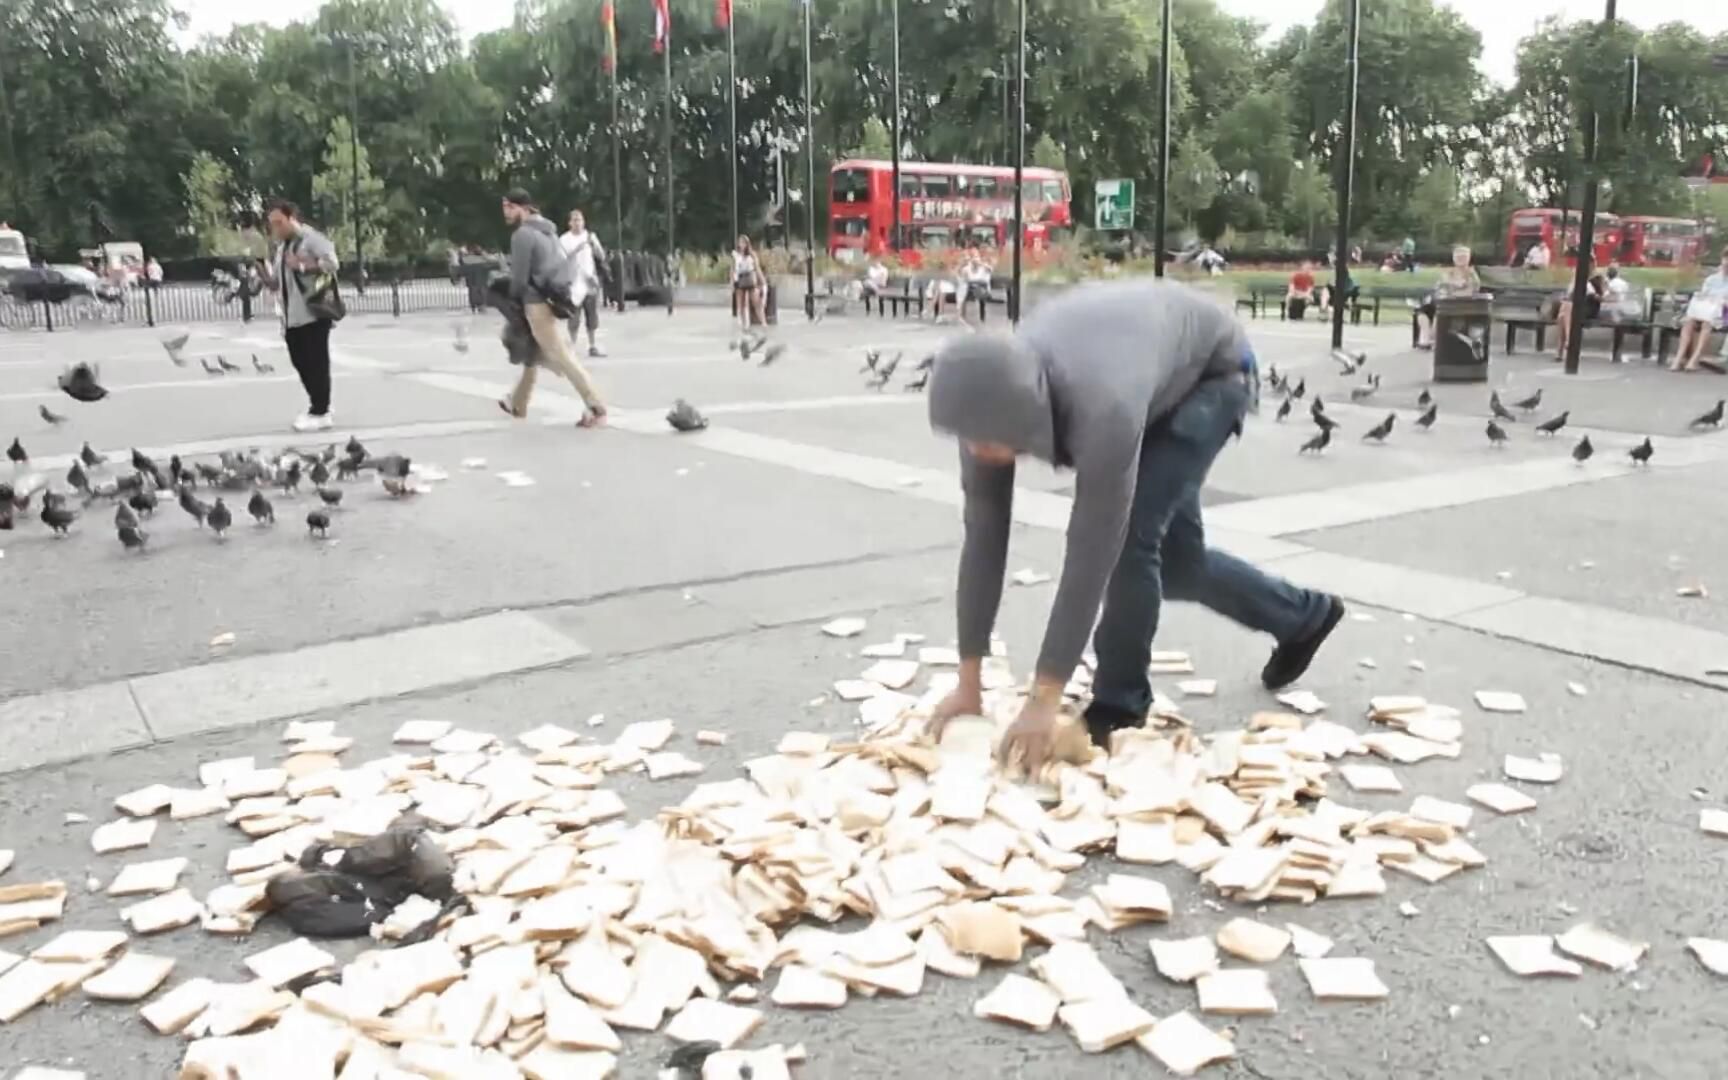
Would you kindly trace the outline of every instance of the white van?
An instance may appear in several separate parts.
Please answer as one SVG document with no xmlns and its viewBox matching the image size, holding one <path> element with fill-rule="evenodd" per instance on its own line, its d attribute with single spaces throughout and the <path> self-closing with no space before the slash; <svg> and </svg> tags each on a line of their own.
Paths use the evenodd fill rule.
<svg viewBox="0 0 1728 1080">
<path fill-rule="evenodd" d="M 30 263 L 27 245 L 24 235 L 3 222 L 0 222 L 0 271 L 29 268 Z"/>
</svg>

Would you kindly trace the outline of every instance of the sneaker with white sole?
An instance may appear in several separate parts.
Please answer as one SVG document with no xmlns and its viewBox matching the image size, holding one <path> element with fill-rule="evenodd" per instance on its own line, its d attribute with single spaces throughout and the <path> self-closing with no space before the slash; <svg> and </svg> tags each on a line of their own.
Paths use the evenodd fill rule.
<svg viewBox="0 0 1728 1080">
<path fill-rule="evenodd" d="M 292 425 L 294 431 L 301 433 L 306 433 L 329 430 L 334 426 L 332 415 L 328 412 L 321 415 L 303 414 L 294 421 Z"/>
</svg>

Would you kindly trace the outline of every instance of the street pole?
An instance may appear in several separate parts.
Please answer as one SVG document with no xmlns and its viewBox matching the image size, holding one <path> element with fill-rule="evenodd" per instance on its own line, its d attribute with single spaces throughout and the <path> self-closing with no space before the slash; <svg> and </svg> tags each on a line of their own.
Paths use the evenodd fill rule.
<svg viewBox="0 0 1728 1080">
<path fill-rule="evenodd" d="M 366 279 L 363 246 L 363 214 L 360 195 L 357 86 L 353 40 L 347 38 L 347 52 L 350 95 L 351 175 L 352 220 L 354 228 L 356 279 L 357 292 L 364 296 Z"/>
<path fill-rule="evenodd" d="M 1004 54 L 1000 59 L 999 69 L 1002 97 L 1002 158 L 1004 162 L 1012 155 L 1009 82 L 1007 77 L 1008 69 L 1007 58 Z"/>
<path fill-rule="evenodd" d="M 1345 311 L 1348 301 L 1345 291 L 1348 279 L 1349 241 L 1351 225 L 1351 206 L 1355 169 L 1355 145 L 1357 122 L 1361 15 L 1360 0 L 1349 0 L 1347 100 L 1338 194 L 1339 205 L 1333 288 L 1332 349 L 1342 349 Z"/>
<path fill-rule="evenodd" d="M 1165 277 L 1166 263 L 1167 191 L 1169 178 L 1171 151 L 1171 127 L 1173 80 L 1171 71 L 1172 31 L 1172 0 L 1163 0 L 1160 57 L 1162 88 L 1157 190 L 1154 219 L 1154 240 L 1155 246 L 1154 265 L 1155 277 Z"/>
<path fill-rule="evenodd" d="M 735 12 L 729 10 L 727 16 L 730 139 L 729 148 L 731 194 L 731 236 L 735 238 L 740 233 L 738 172 L 737 87 L 735 45 Z"/>
<path fill-rule="evenodd" d="M 665 187 L 667 220 L 667 249 L 668 271 L 672 270 L 672 263 L 675 257 L 675 214 L 673 160 L 672 95 L 670 20 L 668 17 L 663 50 L 664 96 L 663 110 L 666 169 Z"/>
<path fill-rule="evenodd" d="M 893 145 L 891 158 L 892 216 L 888 240 L 888 251 L 897 252 L 900 246 L 901 214 L 900 165 L 901 141 L 900 47 L 899 34 L 899 0 L 892 0 L 892 117 L 891 132 Z"/>
<path fill-rule="evenodd" d="M 807 243 L 805 311 L 808 319 L 814 320 L 815 314 L 814 271 L 815 254 L 814 241 L 815 229 L 816 195 L 814 181 L 814 158 L 812 88 L 812 17 L 810 0 L 803 0 L 804 60 L 805 153 L 807 178 L 805 202 L 806 210 L 806 239 Z"/>
<path fill-rule="evenodd" d="M 623 251 L 625 243 L 623 235 L 621 141 L 618 114 L 619 104 L 618 76 L 615 37 L 608 22 L 609 42 L 608 47 L 611 51 L 610 73 L 611 105 L 611 123 L 614 175 L 614 203 L 615 231 L 612 243 L 617 269 L 614 279 L 617 284 L 620 311 L 624 308 L 623 293 Z"/>
<path fill-rule="evenodd" d="M 1017 0 L 1017 19 L 1015 81 L 1015 99 L 1017 122 L 1014 159 L 1014 233 L 1012 255 L 1012 290 L 1008 299 L 1008 314 L 1011 321 L 1017 324 L 1021 314 L 1022 274 L 1022 252 L 1024 240 L 1024 197 L 1023 186 L 1026 122 L 1025 80 L 1026 40 L 1026 0 Z"/>
<path fill-rule="evenodd" d="M 1595 219 L 1599 193 L 1599 179 L 1596 166 L 1599 137 L 1599 116 L 1593 107 L 1586 115 L 1584 126 L 1585 185 L 1582 205 L 1579 250 L 1571 296 L 1572 316 L 1568 330 L 1564 369 L 1567 375 L 1576 375 L 1579 369 L 1586 296 L 1594 261 L 1594 239 Z M 1606 12 L 1600 27 L 1605 31 L 1616 19 L 1616 0 L 1606 0 Z"/>
</svg>

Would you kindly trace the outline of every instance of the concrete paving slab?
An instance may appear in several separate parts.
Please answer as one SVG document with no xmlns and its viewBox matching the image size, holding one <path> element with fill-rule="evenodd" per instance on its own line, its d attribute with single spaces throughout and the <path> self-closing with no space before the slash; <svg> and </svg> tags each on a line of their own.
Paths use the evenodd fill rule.
<svg viewBox="0 0 1728 1080">
<path fill-rule="evenodd" d="M 241 726 L 569 661 L 587 655 L 587 649 L 528 613 L 506 612 L 454 623 L 410 629 L 384 635 L 310 647 L 285 654 L 249 657 L 133 679 L 130 686 L 155 736 L 166 739 L 195 733 Z"/>
<path fill-rule="evenodd" d="M 1728 689 L 1728 675 L 1708 676 L 1707 670 L 1728 670 L 1728 634 L 1685 626 L 1668 620 L 1649 618 L 1573 602 L 1540 597 L 1528 597 L 1456 615 L 1451 620 L 1462 626 L 1566 652 L 1690 680 L 1703 680 Z"/>
<path fill-rule="evenodd" d="M 1435 619 L 1450 619 L 1468 611 L 1522 599 L 1522 594 L 1512 589 L 1466 581 L 1447 576 L 1414 571 L 1397 566 L 1313 550 L 1276 561 L 1275 572 L 1307 587 L 1333 592 L 1352 600 Z"/>
<path fill-rule="evenodd" d="M 0 774 L 149 743 L 154 737 L 127 684 L 119 683 L 14 698 L 0 702 Z"/>
</svg>

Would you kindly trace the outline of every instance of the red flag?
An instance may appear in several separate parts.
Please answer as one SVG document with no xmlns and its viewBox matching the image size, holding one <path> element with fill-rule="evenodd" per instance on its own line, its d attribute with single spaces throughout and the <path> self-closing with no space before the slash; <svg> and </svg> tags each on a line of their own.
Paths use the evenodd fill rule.
<svg viewBox="0 0 1728 1080">
<path fill-rule="evenodd" d="M 716 0 L 715 22 L 717 27 L 724 28 L 730 24 L 732 16 L 732 0 Z"/>
<path fill-rule="evenodd" d="M 606 39 L 602 59 L 602 70 L 609 73 L 616 69 L 617 42 L 614 5 L 612 0 L 603 0 L 600 15 Z"/>
<path fill-rule="evenodd" d="M 655 35 L 653 45 L 653 51 L 657 54 L 663 52 L 669 39 L 670 23 L 669 0 L 653 0 L 655 12 Z"/>
</svg>

